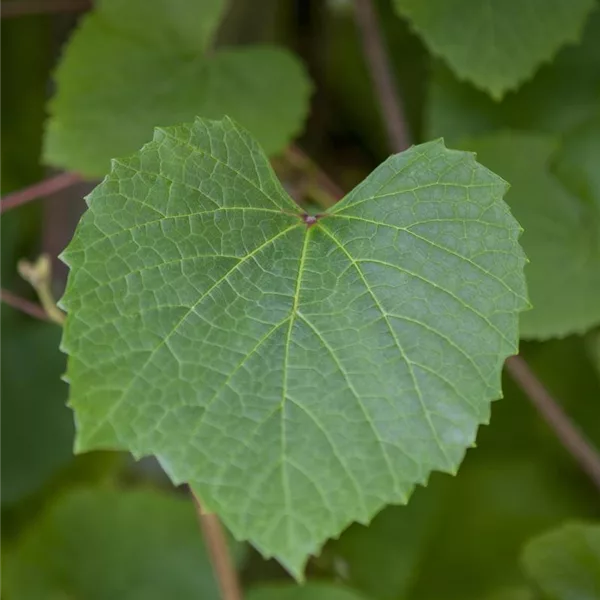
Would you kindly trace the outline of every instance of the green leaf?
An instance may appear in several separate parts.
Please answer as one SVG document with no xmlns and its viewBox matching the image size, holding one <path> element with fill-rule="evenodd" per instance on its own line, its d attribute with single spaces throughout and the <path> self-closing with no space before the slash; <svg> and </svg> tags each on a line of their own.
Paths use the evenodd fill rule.
<svg viewBox="0 0 600 600">
<path fill-rule="evenodd" d="M 571 523 L 531 540 L 524 550 L 522 560 L 524 569 L 550 600 L 598 600 L 600 596 L 600 525 L 595 523 Z"/>
<path fill-rule="evenodd" d="M 518 226 L 501 199 L 507 184 L 475 161 L 471 153 L 447 150 L 440 140 L 416 147 L 390 158 L 324 216 L 308 218 L 283 190 L 258 144 L 229 118 L 219 122 L 198 120 L 194 124 L 156 130 L 154 140 L 130 159 L 114 161 L 111 173 L 88 198 L 89 208 L 63 258 L 71 268 L 64 304 L 69 312 L 63 340 L 78 430 L 77 449 L 128 448 L 136 457 L 154 453 L 175 482 L 188 481 L 208 509 L 217 512 L 238 539 L 249 539 L 264 555 L 275 556 L 298 578 L 309 555 L 355 520 L 365 523 L 387 503 L 405 503 L 416 483 L 425 483 L 432 469 L 455 473 L 480 423 L 488 421 L 490 401 L 500 395 L 500 370 L 505 357 L 516 352 L 518 312 L 527 306 Z"/>
<path fill-rule="evenodd" d="M 431 536 L 429 547 L 417 570 L 418 576 L 411 588 L 410 598 L 422 600 L 479 600 L 499 587 L 525 584 L 526 580 L 520 571 L 518 561 L 520 549 L 530 537 L 558 524 L 572 515 L 588 517 L 597 513 L 597 499 L 589 499 L 589 487 L 580 488 L 576 483 L 580 481 L 578 471 L 558 469 L 555 461 L 536 457 L 516 457 L 505 459 L 499 454 L 493 459 L 488 450 L 484 460 L 478 456 L 479 443 L 478 448 L 470 451 L 458 477 L 451 481 L 442 499 L 445 509 L 437 522 L 437 529 Z M 511 435 L 510 429 L 504 437 L 504 448 L 510 453 Z"/>
<path fill-rule="evenodd" d="M 329 544 L 317 563 L 323 569 L 324 558 L 345 581 L 375 599 L 461 600 L 526 599 L 524 587 L 527 583 L 519 564 L 519 552 L 530 538 L 562 523 L 567 518 L 594 518 L 598 513 L 597 499 L 590 491 L 589 483 L 517 386 L 506 377 L 503 400 L 492 405 L 491 426 L 480 428 L 476 448 L 469 450 L 456 479 L 436 473 L 425 488 L 416 490 L 407 506 L 389 507 L 376 517 L 368 528 L 354 525 L 344 532 L 338 541 Z M 573 419 L 584 427 L 584 433 L 592 440 L 600 422 L 599 388 L 590 365 L 586 363 L 583 339 L 574 336 L 565 340 L 521 344 L 520 352 L 539 376 L 559 398 Z M 399 583 L 409 587 L 396 588 Z"/>
<path fill-rule="evenodd" d="M 298 61 L 286 51 L 269 46 L 223 49 L 211 53 L 207 47 L 225 3 L 217 0 L 104 0 L 84 21 L 70 41 L 56 75 L 57 93 L 49 105 L 50 115 L 45 142 L 45 158 L 49 163 L 80 172 L 88 176 L 102 176 L 108 171 L 110 158 L 129 154 L 149 140 L 156 125 L 169 125 L 192 119 L 197 115 L 213 118 L 231 115 L 251 131 L 270 154 L 281 150 L 300 129 L 308 109 L 310 86 L 304 70 Z"/>
<path fill-rule="evenodd" d="M 533 74 L 544 62 L 549 61 L 564 44 L 578 42 L 587 17 L 595 6 L 595 0 L 553 0 L 550 5 L 546 0 L 505 0 L 501 2 L 474 0 L 431 0 L 424 2 L 417 0 L 395 0 L 398 12 L 407 18 L 415 29 L 423 38 L 430 51 L 445 60 L 460 78 L 468 80 L 498 100 L 509 90 L 516 88 Z"/>
<path fill-rule="evenodd" d="M 598 167 L 600 154 L 600 112 L 596 115 L 571 132 L 562 140 L 562 144 L 555 161 L 554 170 L 558 177 L 576 194 L 594 206 L 600 218 L 600 171 Z"/>
<path fill-rule="evenodd" d="M 60 328 L 49 323 L 23 322 L 13 310 L 2 307 L 2 437 L 2 505 L 12 504 L 35 492 L 73 458 L 74 427 L 72 414 L 66 406 L 67 388 L 60 379 L 65 367 L 64 356 L 59 352 Z"/>
<path fill-rule="evenodd" d="M 515 587 L 513 588 L 507 588 L 496 591 L 485 597 L 485 600 L 535 600 L 535 596 L 531 589 L 523 587 Z"/>
<path fill-rule="evenodd" d="M 26 532 L 16 548 L 7 558 L 3 591 L 14 600 L 46 600 L 64 598 L 85 598 L 89 600 L 162 600 L 166 598 L 216 600 L 220 597 L 202 539 L 193 504 L 189 499 L 178 498 L 154 491 L 82 490 L 64 495 Z"/>
<path fill-rule="evenodd" d="M 509 93 L 501 102 L 497 102 L 468 84 L 460 81 L 446 68 L 438 65 L 434 68 L 430 86 L 426 128 L 429 137 L 443 136 L 448 141 L 458 141 L 467 136 L 471 136 L 506 128 L 551 133 L 563 133 L 581 124 L 597 111 L 600 100 L 600 44 L 596 43 L 600 35 L 600 11 L 595 11 L 587 23 L 582 43 L 577 46 L 563 48 L 551 65 L 544 65 L 531 81 L 526 82 L 517 92 Z"/>
<path fill-rule="evenodd" d="M 337 585 L 325 583 L 312 582 L 306 585 L 280 584 L 274 584 L 251 589 L 247 596 L 247 600 L 367 600 L 365 597 L 352 590 Z"/>
<path fill-rule="evenodd" d="M 522 244 L 531 262 L 525 270 L 533 310 L 523 313 L 521 320 L 521 336 L 525 338 L 545 339 L 552 337 L 584 332 L 600 322 L 600 246 L 598 242 L 600 231 L 600 214 L 593 206 L 570 194 L 551 172 L 550 162 L 557 145 L 552 137 L 533 134 L 504 132 L 465 141 L 462 146 L 476 152 L 481 160 L 510 182 L 512 187 L 506 199 L 524 231 Z"/>
</svg>

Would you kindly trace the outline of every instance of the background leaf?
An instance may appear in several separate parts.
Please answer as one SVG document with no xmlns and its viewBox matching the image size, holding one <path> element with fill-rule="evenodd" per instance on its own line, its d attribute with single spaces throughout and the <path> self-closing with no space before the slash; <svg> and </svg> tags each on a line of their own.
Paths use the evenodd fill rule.
<svg viewBox="0 0 600 600">
<path fill-rule="evenodd" d="M 479 425 L 489 419 L 489 402 L 500 395 L 500 371 L 504 358 L 517 350 L 517 313 L 526 306 L 519 228 L 501 199 L 507 185 L 466 153 L 447 150 L 440 141 L 422 145 L 390 158 L 314 226 L 306 227 L 301 211 L 283 191 L 256 142 L 230 120 L 197 122 L 156 132 L 155 140 L 130 159 L 114 162 L 111 174 L 89 197 L 89 209 L 64 257 L 72 269 L 63 302 L 69 313 L 62 345 L 70 355 L 68 373 L 78 426 L 77 449 L 128 448 L 136 456 L 154 453 L 175 482 L 188 481 L 209 510 L 216 511 L 239 539 L 250 539 L 263 554 L 275 556 L 299 578 L 307 557 L 354 519 L 365 523 L 386 503 L 405 503 L 415 483 L 425 483 L 431 470 L 455 472 Z"/>
<path fill-rule="evenodd" d="M 424 2 L 417 0 L 395 0 L 397 11 L 408 19 L 422 37 L 432 53 L 445 59 L 460 78 L 468 80 L 489 93 L 497 100 L 530 77 L 541 64 L 551 59 L 563 44 L 578 42 L 585 21 L 595 4 L 594 0 L 507 0 L 501 2 L 482 2 L 478 0 L 431 0 Z"/>
<path fill-rule="evenodd" d="M 600 171 L 598 167 L 600 152 L 600 110 L 597 115 L 573 130 L 564 138 L 559 152 L 554 161 L 554 170 L 557 175 L 572 191 L 591 205 L 600 219 Z"/>
<path fill-rule="evenodd" d="M 55 473 L 73 458 L 74 429 L 72 412 L 66 407 L 67 386 L 60 380 L 65 368 L 65 358 L 58 349 L 61 333 L 59 327 L 53 324 L 20 319 L 13 310 L 3 307 L 2 318 L 2 505 L 11 504 L 36 491 Z"/>
<path fill-rule="evenodd" d="M 46 600 L 71 597 L 92 600 L 163 600 L 168 597 L 183 600 L 218 600 L 219 594 L 204 546 L 192 501 L 187 498 L 178 498 L 156 491 L 81 490 L 73 491 L 57 500 L 27 532 L 6 559 L 4 592 L 15 600 Z M 241 557 L 239 546 L 235 552 Z"/>
<path fill-rule="evenodd" d="M 445 67 L 438 64 L 434 69 L 430 84 L 425 129 L 429 137 L 443 136 L 449 142 L 453 143 L 468 137 L 507 128 L 511 129 L 561 134 L 580 125 L 595 114 L 600 103 L 600 44 L 596 43 L 600 36 L 600 10 L 596 9 L 587 22 L 582 43 L 564 48 L 552 63 L 541 68 L 532 80 L 525 83 L 518 91 L 510 93 L 499 103 L 467 83 L 461 82 Z"/>
<path fill-rule="evenodd" d="M 536 597 L 533 591 L 525 587 L 516 587 L 514 588 L 507 588 L 496 591 L 485 597 L 485 600 L 535 600 Z"/>
<path fill-rule="evenodd" d="M 247 596 L 248 600 L 368 600 L 365 597 L 352 590 L 329 583 L 321 583 L 314 582 L 301 586 L 286 584 L 279 584 L 269 585 L 252 589 Z"/>
<path fill-rule="evenodd" d="M 549 532 L 534 539 L 528 544 L 523 553 L 523 566 L 530 576 L 551 600 L 595 600 L 600 597 L 600 525 L 591 523 L 573 523 Z"/>
<path fill-rule="evenodd" d="M 464 141 L 462 146 L 476 152 L 483 163 L 488 165 L 513 184 L 506 200 L 524 230 L 522 244 L 531 263 L 526 267 L 527 284 L 533 308 L 521 316 L 521 336 L 525 338 L 544 339 L 551 337 L 584 332 L 600 322 L 600 247 L 597 242 L 600 231 L 600 215 L 594 206 L 572 195 L 550 171 L 551 158 L 557 147 L 556 140 L 547 136 L 513 132 L 504 132 Z"/>
<path fill-rule="evenodd" d="M 87 16 L 70 41 L 55 76 L 58 90 L 49 107 L 50 113 L 45 143 L 45 158 L 51 164 L 74 170 L 91 177 L 104 175 L 108 171 L 110 158 L 130 154 L 150 139 L 155 126 L 173 124 L 193 119 L 197 115 L 213 118 L 228 114 L 243 123 L 260 141 L 268 153 L 280 151 L 301 128 L 308 109 L 310 84 L 300 63 L 284 50 L 266 46 L 208 51 L 207 47 L 225 3 L 215 0 L 192 2 L 184 0 L 105 0 Z"/>
</svg>

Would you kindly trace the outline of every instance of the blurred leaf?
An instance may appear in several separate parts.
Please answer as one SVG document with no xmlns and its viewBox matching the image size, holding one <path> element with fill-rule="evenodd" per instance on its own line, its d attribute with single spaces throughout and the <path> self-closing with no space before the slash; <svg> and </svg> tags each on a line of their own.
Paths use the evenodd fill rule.
<svg viewBox="0 0 600 600">
<path fill-rule="evenodd" d="M 208 46 L 224 4 L 221 0 L 104 0 L 88 15 L 70 41 L 56 75 L 58 90 L 50 105 L 50 116 L 45 143 L 45 157 L 52 164 L 78 171 L 88 176 L 102 176 L 108 171 L 110 158 L 128 155 L 150 140 L 154 127 L 192 120 L 195 116 L 214 117 L 231 116 L 248 128 L 260 141 L 268 153 L 280 151 L 301 128 L 308 109 L 310 85 L 302 65 L 286 51 L 268 46 L 229 49 L 212 52 Z"/>
<path fill-rule="evenodd" d="M 65 368 L 65 357 L 59 350 L 61 332 L 59 326 L 21 318 L 14 310 L 2 307 L 2 374 L 1 385 L 2 393 L 1 451 L 2 505 L 13 503 L 35 492 L 73 458 L 74 429 L 72 412 L 66 406 L 67 386 L 60 380 Z"/>
<path fill-rule="evenodd" d="M 533 309 L 521 314 L 521 334 L 523 338 L 546 339 L 551 337 L 584 332 L 600 322 L 600 245 L 598 241 L 600 233 L 600 214 L 596 208 L 569 193 L 550 171 L 550 159 L 557 147 L 553 138 L 541 135 L 505 132 L 464 141 L 462 146 L 476 152 L 479 160 L 504 177 L 512 186 L 506 198 L 514 215 L 525 230 L 521 242 L 531 263 L 525 269 L 529 293 Z"/>
<path fill-rule="evenodd" d="M 553 165 L 556 175 L 576 194 L 591 204 L 600 216 L 600 113 L 567 134 L 563 139 L 561 147 Z"/>
<path fill-rule="evenodd" d="M 585 20 L 595 5 L 595 0 L 553 0 L 550 6 L 547 0 L 505 0 L 501 2 L 482 2 L 478 0 L 427 0 L 395 0 L 397 11 L 407 18 L 424 39 L 431 52 L 447 61 L 460 79 L 467 79 L 482 89 L 488 91 L 495 99 L 499 99 L 509 90 L 515 88 L 534 73 L 541 64 L 552 59 L 558 50 L 567 43 L 578 42 Z"/>
<path fill-rule="evenodd" d="M 428 136 L 433 138 L 443 136 L 448 142 L 456 142 L 465 137 L 507 128 L 554 133 L 561 133 L 576 127 L 595 114 L 600 103 L 600 43 L 600 10 L 596 10 L 588 21 L 582 43 L 575 47 L 564 48 L 552 64 L 543 66 L 533 79 L 522 86 L 518 92 L 508 94 L 502 102 L 496 102 L 470 85 L 457 80 L 447 68 L 439 66 L 434 69 L 428 103 L 426 128 Z"/>
<path fill-rule="evenodd" d="M 478 450 L 471 450 L 457 478 L 451 482 L 449 492 L 443 497 L 444 512 L 438 521 L 439 526 L 419 567 L 419 576 L 409 597 L 416 600 L 478 600 L 483 596 L 505 586 L 521 586 L 526 583 L 519 568 L 518 556 L 523 543 L 532 536 L 575 515 L 589 517 L 597 506 L 595 499 L 587 499 L 587 490 L 565 484 L 568 478 L 543 456 L 528 458 L 502 458 L 501 452 L 495 460 L 488 455 L 485 460 L 478 456 Z M 505 449 L 510 447 L 512 434 L 507 430 L 505 437 Z"/>
<path fill-rule="evenodd" d="M 249 591 L 247 595 L 247 600 L 368 600 L 367 598 L 352 590 L 330 583 L 310 582 L 304 585 L 290 584 L 273 584 L 254 588 Z"/>
<path fill-rule="evenodd" d="M 193 502 L 188 498 L 181 498 L 154 491 L 76 490 L 57 499 L 55 503 L 25 534 L 7 558 L 4 572 L 3 591 L 13 600 L 57 600 L 61 598 L 79 598 L 87 600 L 199 600 L 218 600 L 219 594 L 202 539 Z M 240 558 L 240 547 L 236 547 L 236 556 Z"/>
<path fill-rule="evenodd" d="M 484 600 L 535 600 L 535 594 L 531 589 L 524 587 L 515 587 L 513 588 L 509 588 L 498 590 L 486 596 Z"/>
<path fill-rule="evenodd" d="M 522 559 L 524 568 L 529 575 L 550 600 L 600 600 L 600 524 L 584 523 L 572 523 L 539 536 L 528 543 L 524 550 Z"/>
</svg>

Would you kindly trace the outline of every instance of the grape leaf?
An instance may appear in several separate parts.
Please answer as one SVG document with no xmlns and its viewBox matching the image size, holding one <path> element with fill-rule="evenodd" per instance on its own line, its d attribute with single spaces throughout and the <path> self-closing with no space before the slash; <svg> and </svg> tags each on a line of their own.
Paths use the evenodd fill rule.
<svg viewBox="0 0 600 600">
<path fill-rule="evenodd" d="M 594 206 L 571 194 L 551 172 L 550 162 L 557 145 L 552 137 L 525 133 L 504 132 L 465 141 L 461 146 L 477 152 L 482 160 L 513 185 L 506 199 L 524 230 L 522 244 L 531 262 L 525 269 L 533 310 L 523 313 L 521 319 L 521 336 L 525 338 L 545 339 L 551 337 L 584 332 L 600 322 L 600 246 L 598 242 L 600 231 L 600 214 Z"/>
<path fill-rule="evenodd" d="M 429 137 L 443 136 L 448 141 L 456 141 L 468 136 L 478 135 L 505 128 L 550 133 L 563 133 L 580 125 L 597 111 L 600 101 L 600 45 L 597 41 L 600 36 L 600 11 L 596 10 L 588 21 L 581 44 L 564 48 L 552 63 L 541 68 L 532 80 L 527 82 L 516 92 L 507 94 L 501 102 L 497 102 L 467 83 L 457 80 L 448 68 L 438 65 L 434 69 L 431 79 L 426 117 L 426 129 Z"/>
<path fill-rule="evenodd" d="M 524 569 L 550 599 L 555 600 L 597 600 L 600 596 L 600 524 L 592 523 L 571 523 L 533 539 L 525 547 L 522 559 Z"/>
<path fill-rule="evenodd" d="M 280 151 L 300 129 L 307 111 L 310 86 L 304 70 L 298 61 L 286 51 L 268 46 L 223 49 L 213 52 L 207 47 L 226 3 L 219 0 L 105 0 L 87 15 L 71 40 L 56 73 L 57 93 L 50 103 L 44 153 L 48 162 L 92 177 L 104 175 L 108 171 L 110 158 L 132 153 L 150 139 L 154 126 L 173 124 L 192 119 L 197 115 L 213 118 L 231 115 L 252 131 L 268 153 Z"/>
<path fill-rule="evenodd" d="M 60 378 L 64 368 L 64 357 L 58 350 L 61 329 L 49 323 L 30 322 L 26 323 L 20 322 L 17 314 L 9 308 L 2 307 L 2 387 L 2 505 L 12 504 L 35 492 L 73 458 L 74 427 L 72 415 L 65 405 L 68 390 Z"/>
<path fill-rule="evenodd" d="M 127 491 L 80 489 L 61 496 L 22 537 L 15 549 L 8 553 L 2 590 L 14 600 L 73 598 L 85 598 L 91 600 L 163 600 L 167 598 L 217 600 L 220 596 L 199 530 L 193 502 L 156 491 Z M 234 557 L 241 558 L 241 547 L 234 546 Z"/>
<path fill-rule="evenodd" d="M 525 80 L 531 77 L 540 65 L 552 59 L 555 54 L 564 44 L 578 42 L 587 17 L 595 6 L 595 0 L 520 0 L 505 0 L 501 2 L 474 0 L 431 0 L 424 2 L 417 0 L 394 0 L 399 13 L 407 18 L 421 36 L 432 53 L 443 58 L 461 79 L 466 79 L 488 92 L 497 100 L 501 99 L 508 90 L 515 89 Z"/>
<path fill-rule="evenodd" d="M 501 199 L 507 183 L 474 161 L 473 154 L 446 149 L 441 141 L 426 143 L 387 160 L 329 212 L 319 217 L 305 215 L 285 193 L 258 144 L 234 122 L 197 120 L 194 124 L 156 130 L 154 140 L 129 159 L 114 161 L 110 175 L 88 198 L 89 208 L 63 258 L 71 269 L 63 305 L 69 310 L 62 344 L 69 357 L 70 402 L 76 412 L 78 449 L 123 448 L 138 456 L 154 453 L 175 482 L 188 481 L 208 510 L 217 512 L 238 539 L 249 539 L 264 555 L 275 556 L 298 578 L 309 555 L 354 520 L 365 523 L 386 503 L 405 503 L 416 483 L 425 483 L 432 469 L 455 473 L 467 447 L 473 444 L 478 424 L 488 421 L 490 401 L 500 395 L 500 370 L 505 357 L 517 351 L 518 312 L 528 306 L 523 273 L 525 259 L 517 239 L 521 231 Z"/>
<path fill-rule="evenodd" d="M 250 590 L 248 594 L 248 600 L 368 600 L 364 596 L 352 590 L 336 585 L 329 583 L 322 583 L 313 582 L 301 586 L 290 584 L 273 584 L 255 588 Z"/>
</svg>

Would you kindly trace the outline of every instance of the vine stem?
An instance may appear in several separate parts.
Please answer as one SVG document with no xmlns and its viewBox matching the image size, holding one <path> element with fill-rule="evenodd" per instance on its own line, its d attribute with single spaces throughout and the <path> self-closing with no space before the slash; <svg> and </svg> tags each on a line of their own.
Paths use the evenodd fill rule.
<svg viewBox="0 0 600 600">
<path fill-rule="evenodd" d="M 2 18 L 12 18 L 29 15 L 68 12 L 82 12 L 88 10 L 92 5 L 91 0 L 13 0 L 11 1 L 2 2 L 0 13 Z"/>
<path fill-rule="evenodd" d="M 286 150 L 285 157 L 290 164 L 307 173 L 314 182 L 313 196 L 324 209 L 329 208 L 345 195 L 342 190 L 300 147 L 292 144 Z"/>
<path fill-rule="evenodd" d="M 34 200 L 63 190 L 83 180 L 80 176 L 71 172 L 64 172 L 32 185 L 16 192 L 14 192 L 3 197 L 0 202 L 0 214 L 12 209 L 30 202 Z"/>
<path fill-rule="evenodd" d="M 410 146 L 409 134 L 402 101 L 395 80 L 374 5 L 371 0 L 355 0 L 354 5 L 355 20 L 359 31 L 364 53 L 375 88 L 391 147 L 396 152 L 401 152 Z"/>
<path fill-rule="evenodd" d="M 21 297 L 3 288 L 0 291 L 0 301 L 17 310 L 34 318 L 45 321 L 49 321 L 51 320 L 45 310 L 38 304 Z"/>
<path fill-rule="evenodd" d="M 219 585 L 222 600 L 242 600 L 242 593 L 236 570 L 232 560 L 225 534 L 217 515 L 207 513 L 204 511 L 198 498 L 193 495 L 199 522 L 209 554 L 214 573 Z"/>
<path fill-rule="evenodd" d="M 407 148 L 409 144 L 402 103 L 397 93 L 390 62 L 385 50 L 377 16 L 372 0 L 355 0 L 355 13 L 358 28 L 362 37 L 363 48 L 371 70 L 385 124 L 393 150 L 399 152 Z M 531 369 L 523 357 L 518 355 L 508 358 L 505 364 L 506 370 L 525 393 L 532 404 L 553 430 L 558 439 L 600 491 L 600 454 L 573 423 Z"/>
<path fill-rule="evenodd" d="M 517 355 L 509 358 L 506 362 L 506 370 L 526 394 L 530 401 L 552 429 L 562 444 L 579 464 L 582 470 L 585 471 L 596 487 L 600 490 L 600 456 L 597 451 L 578 428 L 574 425 L 540 380 L 534 374 L 527 363 L 522 357 Z"/>
</svg>

